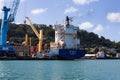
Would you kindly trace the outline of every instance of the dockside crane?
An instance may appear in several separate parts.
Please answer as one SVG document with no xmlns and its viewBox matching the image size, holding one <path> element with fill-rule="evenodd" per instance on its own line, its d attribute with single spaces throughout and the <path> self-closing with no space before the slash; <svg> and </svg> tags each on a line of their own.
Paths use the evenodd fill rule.
<svg viewBox="0 0 120 80">
<path fill-rule="evenodd" d="M 8 8 L 5 6 L 3 7 L 2 11 L 3 11 L 3 14 L 4 14 L 3 19 L 2 19 L 2 25 L 1 25 L 1 35 L 0 36 L 1 40 L 0 40 L 0 56 L 2 53 L 7 53 L 9 55 L 10 53 L 14 53 L 14 49 L 13 49 L 13 46 L 11 46 L 6 43 L 7 40 L 7 32 L 8 32 L 9 24 L 15 20 L 15 18 L 20 1 L 20 0 L 14 0 L 12 4 L 12 8 Z M 8 15 L 8 13 L 10 14 Z M 10 13 L 9 13 L 10 12 Z"/>
<path fill-rule="evenodd" d="M 26 25 L 26 21 L 29 22 L 30 26 L 39 40 L 38 48 L 38 52 L 42 52 L 42 48 L 43 38 L 43 30 L 39 30 L 41 31 L 39 33 L 33 24 L 32 24 L 31 20 L 27 17 L 26 17 L 24 22 Z"/>
</svg>

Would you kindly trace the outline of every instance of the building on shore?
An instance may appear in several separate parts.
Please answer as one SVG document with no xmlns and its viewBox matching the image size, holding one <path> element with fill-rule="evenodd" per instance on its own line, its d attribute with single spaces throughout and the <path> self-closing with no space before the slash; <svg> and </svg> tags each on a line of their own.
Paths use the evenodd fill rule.
<svg viewBox="0 0 120 80">
<path fill-rule="evenodd" d="M 106 56 L 106 54 L 104 50 L 103 49 L 99 49 L 99 50 L 96 55 L 96 58 L 105 58 Z"/>
</svg>

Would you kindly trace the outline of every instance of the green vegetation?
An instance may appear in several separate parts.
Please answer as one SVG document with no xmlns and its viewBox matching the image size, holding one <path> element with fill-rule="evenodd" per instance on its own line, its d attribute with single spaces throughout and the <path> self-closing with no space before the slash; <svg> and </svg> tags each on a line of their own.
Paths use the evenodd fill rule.
<svg viewBox="0 0 120 80">
<path fill-rule="evenodd" d="M 112 48 L 116 49 L 119 53 L 120 51 L 120 42 L 110 41 L 109 39 L 105 39 L 103 36 L 99 37 L 98 36 L 98 35 L 92 32 L 88 32 L 84 30 L 79 30 L 78 33 L 78 37 L 80 38 L 81 44 L 83 47 L 88 48 L 89 53 L 93 52 L 97 52 L 98 50 L 97 46 L 98 47 L 101 47 Z M 30 38 L 31 36 L 32 38 L 32 45 L 36 45 L 38 43 L 38 39 L 35 34 L 32 30 L 30 26 L 29 25 L 19 24 L 20 25 L 14 24 L 10 24 L 8 34 L 8 41 L 18 43 L 22 43 L 24 41 L 25 35 L 27 32 Z M 41 29 L 43 29 L 43 33 L 44 37 L 43 40 L 44 38 L 44 43 L 48 43 L 49 45 L 49 42 L 54 41 L 55 34 L 53 33 L 55 33 L 53 29 L 52 30 L 52 25 L 47 26 L 44 24 L 34 24 L 38 31 Z M 91 51 L 90 52 L 90 48 L 95 48 Z"/>
<path fill-rule="evenodd" d="M 8 33 L 8 41 L 18 43 L 22 43 L 25 39 L 25 34 L 27 33 L 30 39 L 31 36 L 32 40 L 32 45 L 34 45 L 38 44 L 38 39 L 33 31 L 29 25 L 19 24 L 20 25 L 13 24 L 11 25 L 10 26 Z M 44 43 L 51 43 L 49 42 L 54 41 L 54 37 L 55 35 L 54 31 L 51 26 L 52 25 L 47 26 L 43 24 L 39 25 L 38 24 L 34 24 L 38 32 L 39 32 L 40 29 L 43 29 L 43 37 Z"/>
</svg>

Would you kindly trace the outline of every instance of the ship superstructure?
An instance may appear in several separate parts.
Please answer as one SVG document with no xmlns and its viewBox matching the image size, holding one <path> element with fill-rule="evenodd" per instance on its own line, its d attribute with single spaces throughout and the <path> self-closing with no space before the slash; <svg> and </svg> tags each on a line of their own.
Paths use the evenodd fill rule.
<svg viewBox="0 0 120 80">
<path fill-rule="evenodd" d="M 82 49 L 81 51 L 80 46 L 80 40 L 77 35 L 77 31 L 80 29 L 76 26 L 70 25 L 69 19 L 70 18 L 66 17 L 66 24 L 62 25 L 61 24 L 55 25 L 53 25 L 53 29 L 55 30 L 55 42 L 51 42 L 50 45 L 50 53 L 58 55 L 63 58 L 66 59 L 78 59 L 84 56 L 86 52 L 86 51 Z"/>
<path fill-rule="evenodd" d="M 59 25 L 61 24 L 57 25 L 54 25 L 53 28 L 55 31 L 55 44 L 59 44 L 58 45 L 57 47 L 60 49 L 76 49 L 80 48 L 80 40 L 77 36 L 77 32 L 79 29 L 79 28 L 69 24 L 69 20 L 66 20 L 66 24 L 64 25 Z"/>
</svg>

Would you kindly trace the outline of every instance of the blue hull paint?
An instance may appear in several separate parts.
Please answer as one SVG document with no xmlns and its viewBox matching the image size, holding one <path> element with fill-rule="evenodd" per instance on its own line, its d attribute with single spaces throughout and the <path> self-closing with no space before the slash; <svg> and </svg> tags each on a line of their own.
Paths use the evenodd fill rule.
<svg viewBox="0 0 120 80">
<path fill-rule="evenodd" d="M 65 59 L 80 59 L 80 58 L 85 56 L 86 52 L 86 50 L 74 49 L 59 49 L 59 56 Z"/>
<path fill-rule="evenodd" d="M 11 46 L 0 46 L 0 53 L 15 53 L 14 48 Z"/>
</svg>

